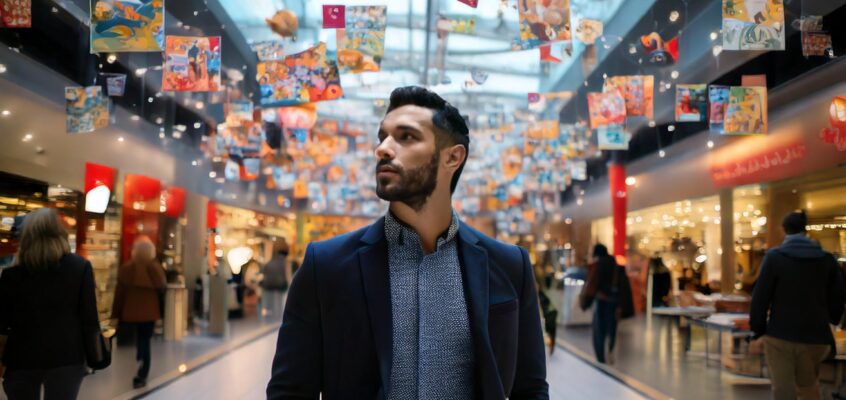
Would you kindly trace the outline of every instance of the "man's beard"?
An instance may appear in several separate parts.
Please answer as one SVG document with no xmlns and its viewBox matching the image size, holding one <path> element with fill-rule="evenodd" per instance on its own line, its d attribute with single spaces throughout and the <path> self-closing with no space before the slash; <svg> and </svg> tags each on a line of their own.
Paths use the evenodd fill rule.
<svg viewBox="0 0 846 400">
<path fill-rule="evenodd" d="M 396 170 L 399 177 L 399 181 L 393 188 L 387 189 L 388 179 L 383 180 L 378 178 L 377 173 L 377 187 L 376 192 L 379 198 L 391 202 L 401 202 L 418 212 L 424 207 L 428 199 L 435 190 L 437 183 L 437 173 L 439 161 L 439 153 L 436 151 L 428 164 L 411 170 L 406 170 L 393 165 L 389 160 L 382 160 L 377 165 L 377 172 L 379 167 L 387 165 L 392 167 Z"/>
</svg>

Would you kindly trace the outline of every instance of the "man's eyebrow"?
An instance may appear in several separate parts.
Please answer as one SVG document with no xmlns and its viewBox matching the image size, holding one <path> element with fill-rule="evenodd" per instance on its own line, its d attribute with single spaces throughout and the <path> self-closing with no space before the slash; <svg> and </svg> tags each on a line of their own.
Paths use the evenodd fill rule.
<svg viewBox="0 0 846 400">
<path fill-rule="evenodd" d="M 411 125 L 401 124 L 402 125 L 398 125 L 396 129 L 399 130 L 406 130 L 418 133 L 422 133 L 421 130 Z"/>
</svg>

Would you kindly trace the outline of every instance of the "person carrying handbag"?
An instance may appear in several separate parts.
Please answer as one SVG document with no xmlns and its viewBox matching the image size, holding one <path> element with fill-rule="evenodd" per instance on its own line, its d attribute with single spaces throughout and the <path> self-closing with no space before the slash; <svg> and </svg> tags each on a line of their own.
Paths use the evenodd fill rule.
<svg viewBox="0 0 846 400">
<path fill-rule="evenodd" d="M 156 260 L 156 249 L 152 241 L 147 236 L 139 236 L 133 244 L 130 260 L 119 269 L 117 283 L 112 311 L 113 326 L 117 325 L 116 320 L 135 330 L 136 346 L 136 359 L 140 364 L 136 375 L 133 379 L 133 388 L 139 388 L 145 386 L 150 369 L 151 359 L 151 340 L 156 321 L 162 318 L 160 296 L 166 285 L 164 269 Z"/>
<path fill-rule="evenodd" d="M 594 304 L 594 314 L 592 326 L 593 346 L 598 362 L 606 364 L 606 345 L 609 352 L 608 360 L 613 362 L 613 353 L 616 342 L 616 333 L 618 320 L 631 317 L 635 314 L 630 284 L 624 268 L 619 267 L 614 259 L 608 252 L 607 247 L 601 244 L 596 244 L 593 249 L 594 262 L 590 267 L 588 279 L 579 297 L 580 306 L 584 311 Z"/>
<path fill-rule="evenodd" d="M 76 400 L 83 379 L 88 373 L 86 366 L 97 369 L 108 366 L 106 349 L 99 347 L 101 335 L 96 306 L 94 277 L 91 265 L 87 260 L 71 253 L 66 231 L 58 213 L 53 209 L 43 208 L 31 212 L 23 221 L 19 236 L 19 249 L 12 267 L 6 269 L 0 277 L 0 356 L 5 367 L 3 386 L 9 400 L 33 400 L 41 398 L 42 387 L 45 400 Z"/>
</svg>

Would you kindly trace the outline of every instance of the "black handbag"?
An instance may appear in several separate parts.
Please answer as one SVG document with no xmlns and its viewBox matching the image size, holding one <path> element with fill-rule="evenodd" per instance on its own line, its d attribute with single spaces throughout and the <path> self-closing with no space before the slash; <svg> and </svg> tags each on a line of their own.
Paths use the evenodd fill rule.
<svg viewBox="0 0 846 400">
<path fill-rule="evenodd" d="M 110 366 L 112 358 L 112 334 L 107 338 L 99 328 L 96 332 L 87 333 L 85 338 L 86 342 L 86 362 L 88 367 L 94 370 L 100 370 L 108 368 Z"/>
</svg>

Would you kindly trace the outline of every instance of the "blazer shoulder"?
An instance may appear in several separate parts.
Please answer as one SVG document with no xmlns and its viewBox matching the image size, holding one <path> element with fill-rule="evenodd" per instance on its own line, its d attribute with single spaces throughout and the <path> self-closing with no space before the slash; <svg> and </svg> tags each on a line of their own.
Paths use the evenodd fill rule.
<svg viewBox="0 0 846 400">
<path fill-rule="evenodd" d="M 317 251 L 318 249 L 322 252 L 327 251 L 341 251 L 348 248 L 352 249 L 360 247 L 360 240 L 372 225 L 368 225 L 355 231 L 350 232 L 336 236 L 332 238 L 321 241 L 311 242 L 309 245 L 313 247 L 313 251 Z"/>
</svg>

